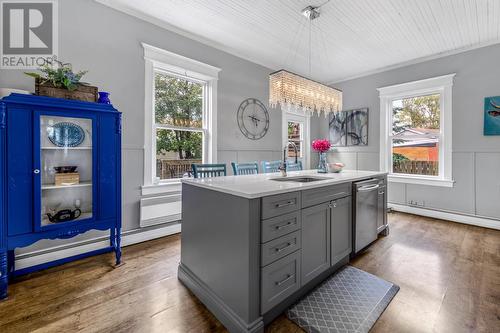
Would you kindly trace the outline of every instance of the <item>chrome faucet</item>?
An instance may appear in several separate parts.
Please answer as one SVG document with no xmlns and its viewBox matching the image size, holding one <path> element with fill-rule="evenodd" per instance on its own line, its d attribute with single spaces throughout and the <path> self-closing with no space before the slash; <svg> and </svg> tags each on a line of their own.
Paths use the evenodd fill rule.
<svg viewBox="0 0 500 333">
<path fill-rule="evenodd" d="M 295 162 L 297 165 L 298 161 L 298 150 L 296 144 L 290 141 L 288 141 L 284 148 L 283 153 L 283 160 L 279 168 L 277 168 L 281 171 L 281 175 L 284 177 L 288 176 L 287 175 L 286 165 L 287 159 L 287 152 L 290 145 L 293 147 L 295 155 Z"/>
</svg>

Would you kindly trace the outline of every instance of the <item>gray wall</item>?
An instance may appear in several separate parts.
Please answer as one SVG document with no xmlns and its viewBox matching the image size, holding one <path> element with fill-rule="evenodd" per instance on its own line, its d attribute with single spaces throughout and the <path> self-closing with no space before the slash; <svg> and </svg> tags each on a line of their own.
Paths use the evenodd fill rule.
<svg viewBox="0 0 500 333">
<path fill-rule="evenodd" d="M 500 136 L 483 136 L 483 110 L 484 96 L 500 96 L 500 67 L 498 63 L 500 56 L 500 44 L 400 68 L 372 75 L 335 84 L 334 86 L 343 90 L 344 110 L 369 106 L 369 145 L 365 147 L 351 148 L 341 148 L 329 156 L 330 161 L 342 161 L 351 169 L 379 170 L 379 96 L 376 88 L 453 73 L 457 73 L 454 83 L 453 92 L 453 177 L 457 184 L 452 188 L 390 183 L 389 202 L 405 204 L 412 200 L 429 208 L 500 219 Z M 319 136 L 328 137 L 328 123 L 321 119 Z"/>
<path fill-rule="evenodd" d="M 261 160 L 279 158 L 281 141 L 281 113 L 275 110 L 270 110 L 270 130 L 263 139 L 255 141 L 244 138 L 238 128 L 236 120 L 237 109 L 242 100 L 249 97 L 255 97 L 267 104 L 268 98 L 268 75 L 271 70 L 226 53 L 114 10 L 90 0 L 59 0 L 59 58 L 66 62 L 71 62 L 76 70 L 88 69 L 89 73 L 83 79 L 97 86 L 102 90 L 111 92 L 111 101 L 123 114 L 123 223 L 125 231 L 139 228 L 139 208 L 140 190 L 143 180 L 144 108 L 144 66 L 142 42 L 221 68 L 218 86 L 218 158 L 220 162 Z M 0 70 L 0 87 L 9 87 L 34 91 L 34 80 L 25 76 L 21 70 Z M 44 247 L 50 242 L 43 242 Z"/>
</svg>

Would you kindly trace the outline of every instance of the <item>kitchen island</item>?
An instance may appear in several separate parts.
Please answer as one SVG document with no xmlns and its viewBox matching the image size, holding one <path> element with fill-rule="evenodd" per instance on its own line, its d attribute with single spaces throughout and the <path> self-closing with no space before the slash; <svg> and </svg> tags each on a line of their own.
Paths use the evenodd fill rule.
<svg viewBox="0 0 500 333">
<path fill-rule="evenodd" d="M 265 325 L 334 272 L 348 262 L 353 249 L 353 215 L 359 214 L 353 203 L 353 183 L 368 181 L 386 186 L 386 174 L 380 172 L 358 171 L 346 171 L 336 174 L 319 174 L 314 170 L 290 172 L 286 179 L 277 174 L 266 174 L 182 180 L 182 215 L 181 260 L 178 273 L 179 278 L 231 332 L 263 332 Z M 382 207 L 381 214 L 385 216 L 386 196 L 384 191 L 378 202 L 371 201 L 369 205 Z M 375 227 L 373 233 L 387 230 L 386 219 L 382 217 L 381 224 Z"/>
</svg>

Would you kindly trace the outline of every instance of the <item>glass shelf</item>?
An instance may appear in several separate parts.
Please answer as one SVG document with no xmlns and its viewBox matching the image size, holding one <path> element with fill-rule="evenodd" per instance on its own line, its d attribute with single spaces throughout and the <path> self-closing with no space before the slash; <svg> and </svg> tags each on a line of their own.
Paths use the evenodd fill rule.
<svg viewBox="0 0 500 333">
<path fill-rule="evenodd" d="M 81 182 L 78 184 L 64 185 L 44 184 L 42 186 L 42 190 L 62 189 L 75 188 L 90 186 L 92 186 L 92 182 L 88 181 L 86 182 Z"/>
<path fill-rule="evenodd" d="M 54 147 L 49 146 L 45 146 L 40 148 L 43 150 L 87 150 L 91 151 L 92 149 L 92 147 L 62 147 L 52 146 Z"/>
</svg>

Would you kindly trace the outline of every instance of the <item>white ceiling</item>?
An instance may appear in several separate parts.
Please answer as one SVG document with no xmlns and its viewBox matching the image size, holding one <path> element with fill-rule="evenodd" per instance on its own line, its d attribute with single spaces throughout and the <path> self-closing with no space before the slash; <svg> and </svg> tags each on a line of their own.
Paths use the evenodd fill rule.
<svg viewBox="0 0 500 333">
<path fill-rule="evenodd" d="M 404 64 L 500 42 L 500 0 L 332 0 L 321 8 L 321 16 L 312 23 L 312 78 L 325 82 L 334 82 L 343 79 L 358 76 Z M 148 20 L 244 58 L 276 70 L 283 68 L 309 76 L 308 56 L 309 34 L 307 19 L 299 13 L 306 5 L 318 5 L 326 0 L 96 0 L 102 3 Z"/>
</svg>

